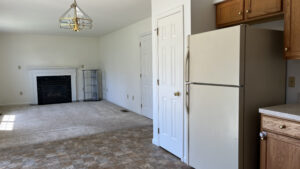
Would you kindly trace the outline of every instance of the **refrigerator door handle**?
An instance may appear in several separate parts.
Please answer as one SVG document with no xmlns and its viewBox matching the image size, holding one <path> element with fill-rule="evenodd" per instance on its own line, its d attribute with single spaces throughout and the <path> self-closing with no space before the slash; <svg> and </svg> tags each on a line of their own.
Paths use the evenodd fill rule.
<svg viewBox="0 0 300 169">
<path fill-rule="evenodd" d="M 185 70 L 185 82 L 189 82 L 189 68 L 190 54 L 189 47 L 186 55 Z"/>
<path fill-rule="evenodd" d="M 189 92 L 190 86 L 187 82 L 186 87 L 186 108 L 188 115 L 189 113 Z"/>
</svg>

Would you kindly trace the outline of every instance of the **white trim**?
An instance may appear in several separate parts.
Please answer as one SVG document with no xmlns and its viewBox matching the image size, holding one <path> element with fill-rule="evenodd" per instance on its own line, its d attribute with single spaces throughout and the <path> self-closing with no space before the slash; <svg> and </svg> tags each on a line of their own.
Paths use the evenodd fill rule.
<svg viewBox="0 0 300 169">
<path fill-rule="evenodd" d="M 80 66 L 76 67 L 68 66 L 41 66 L 43 67 L 37 66 L 29 66 L 28 65 L 27 70 L 31 71 L 34 70 L 47 70 L 52 69 L 50 70 L 55 69 L 63 69 L 61 70 L 70 69 L 80 69 Z"/>
<path fill-rule="evenodd" d="M 31 69 L 30 71 L 30 75 L 32 80 L 33 96 L 34 96 L 33 99 L 32 104 L 38 104 L 38 100 L 37 85 L 37 77 L 50 76 L 71 76 L 72 94 L 72 100 L 73 102 L 77 101 L 77 69 L 75 68 L 51 68 L 47 67 L 49 68 L 45 68 Z"/>
<path fill-rule="evenodd" d="M 157 49 L 158 45 L 157 43 L 158 39 L 155 30 L 157 28 L 158 24 L 158 20 L 176 13 L 182 12 L 183 16 L 183 20 L 184 26 L 183 24 L 184 40 L 183 44 L 184 46 L 184 53 L 186 53 L 185 40 L 187 34 L 186 30 L 185 21 L 185 16 L 184 9 L 185 5 L 183 4 L 176 7 L 177 8 L 172 8 L 158 15 L 153 17 L 153 35 L 152 33 L 153 41 L 153 70 L 153 136 L 152 143 L 158 146 L 160 146 L 160 142 L 158 133 L 157 133 L 159 126 L 159 105 L 158 101 L 159 96 L 157 82 L 158 76 L 159 78 L 158 71 L 158 58 Z M 183 126 L 184 130 L 183 141 L 183 157 L 180 157 L 182 161 L 185 161 L 186 157 L 185 152 L 185 141 L 186 143 L 185 137 L 185 133 L 186 131 L 185 126 Z M 182 99 L 182 104 L 185 105 L 184 103 L 184 99 Z M 183 79 L 183 83 L 184 81 L 184 77 L 182 77 Z M 185 121 L 185 118 L 181 120 Z M 184 109 L 182 112 L 185 113 Z M 184 92 L 184 87 L 182 92 Z M 190 34 L 190 31 L 187 33 Z M 183 58 L 184 60 L 184 55 Z"/>
<path fill-rule="evenodd" d="M 27 102 L 23 102 L 25 103 L 12 103 L 4 104 L 0 104 L 0 106 L 19 106 L 26 105 L 30 105 L 33 103 L 29 102 L 31 103 Z"/>
</svg>

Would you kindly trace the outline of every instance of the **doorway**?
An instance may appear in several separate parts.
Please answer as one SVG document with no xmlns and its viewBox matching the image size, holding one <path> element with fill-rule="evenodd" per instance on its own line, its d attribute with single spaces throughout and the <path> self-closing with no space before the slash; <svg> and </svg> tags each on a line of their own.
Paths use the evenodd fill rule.
<svg viewBox="0 0 300 169">
<path fill-rule="evenodd" d="M 141 114 L 146 117 L 153 119 L 153 89 L 152 82 L 153 84 L 152 69 L 152 33 L 141 36 L 140 41 L 140 57 L 141 65 L 140 69 L 141 71 L 140 75 L 141 81 Z"/>
<path fill-rule="evenodd" d="M 157 84 L 158 86 L 158 123 L 159 131 L 158 129 L 159 145 L 163 148 L 182 159 L 183 155 L 184 115 L 184 108 L 183 104 L 184 90 L 184 77 L 183 73 L 184 57 L 184 28 L 183 9 L 179 8 L 178 10 L 174 10 L 163 16 L 157 19 L 157 40 L 158 74 Z"/>
</svg>

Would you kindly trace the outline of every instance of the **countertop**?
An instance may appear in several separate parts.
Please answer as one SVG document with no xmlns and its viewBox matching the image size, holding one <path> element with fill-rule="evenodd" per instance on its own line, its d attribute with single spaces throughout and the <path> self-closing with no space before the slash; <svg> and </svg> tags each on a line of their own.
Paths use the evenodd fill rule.
<svg viewBox="0 0 300 169">
<path fill-rule="evenodd" d="M 259 112 L 263 114 L 277 117 L 300 122 L 300 104 L 285 104 L 287 105 L 282 105 L 270 107 L 264 108 L 259 109 Z"/>
<path fill-rule="evenodd" d="M 213 3 L 216 4 L 226 1 L 224 0 L 214 0 Z"/>
</svg>

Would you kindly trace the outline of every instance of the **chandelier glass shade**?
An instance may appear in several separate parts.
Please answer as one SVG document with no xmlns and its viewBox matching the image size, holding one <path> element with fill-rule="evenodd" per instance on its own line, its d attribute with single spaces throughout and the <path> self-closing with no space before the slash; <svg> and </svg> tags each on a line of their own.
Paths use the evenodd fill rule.
<svg viewBox="0 0 300 169">
<path fill-rule="evenodd" d="M 93 21 L 92 20 L 77 4 L 76 0 L 74 0 L 74 2 L 66 12 L 60 17 L 59 22 L 60 28 L 65 29 L 69 29 L 74 31 L 77 32 L 84 29 L 91 29 Z"/>
</svg>

